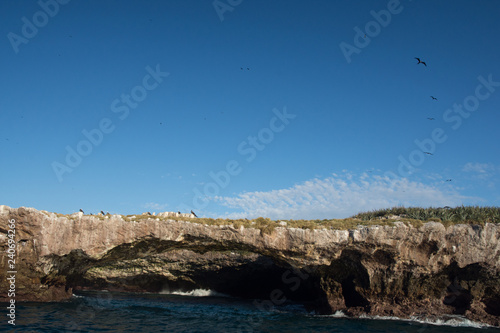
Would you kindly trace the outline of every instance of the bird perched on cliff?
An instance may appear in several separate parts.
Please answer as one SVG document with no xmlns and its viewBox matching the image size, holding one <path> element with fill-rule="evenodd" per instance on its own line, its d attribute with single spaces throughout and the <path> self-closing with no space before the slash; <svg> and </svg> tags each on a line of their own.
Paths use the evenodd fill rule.
<svg viewBox="0 0 500 333">
<path fill-rule="evenodd" d="M 420 60 L 421 59 L 416 57 L 414 58 L 418 61 L 417 65 L 421 63 L 425 66 L 427 66 L 425 62 Z"/>
<path fill-rule="evenodd" d="M 151 216 L 151 213 L 149 212 L 147 212 L 147 215 Z"/>
<path fill-rule="evenodd" d="M 191 214 L 192 214 L 196 217 L 198 216 L 191 210 Z"/>
<path fill-rule="evenodd" d="M 105 215 L 103 211 L 101 209 L 100 213 L 103 215 Z"/>
<path fill-rule="evenodd" d="M 84 213 L 84 212 L 81 208 L 79 211 L 83 213 Z"/>
</svg>

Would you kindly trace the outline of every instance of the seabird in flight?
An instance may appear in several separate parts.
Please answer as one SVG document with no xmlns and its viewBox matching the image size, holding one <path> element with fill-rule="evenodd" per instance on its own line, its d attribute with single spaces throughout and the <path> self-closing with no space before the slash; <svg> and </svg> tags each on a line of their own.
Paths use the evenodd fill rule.
<svg viewBox="0 0 500 333">
<path fill-rule="evenodd" d="M 429 117 L 426 119 L 431 120 L 435 120 L 435 118 Z"/>
<path fill-rule="evenodd" d="M 430 96 L 433 100 L 437 100 L 438 99 L 433 96 Z"/>
<path fill-rule="evenodd" d="M 417 59 L 418 61 L 417 65 L 421 63 L 426 66 L 426 63 L 425 62 L 420 60 L 420 58 L 415 57 L 416 61 Z"/>
<path fill-rule="evenodd" d="M 424 153 L 430 155 L 434 155 L 432 153 L 428 152 L 424 152 Z"/>
</svg>

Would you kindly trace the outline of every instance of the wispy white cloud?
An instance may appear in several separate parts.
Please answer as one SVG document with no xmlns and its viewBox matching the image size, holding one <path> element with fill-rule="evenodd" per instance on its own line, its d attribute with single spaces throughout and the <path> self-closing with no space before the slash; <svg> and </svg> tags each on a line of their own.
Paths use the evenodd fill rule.
<svg viewBox="0 0 500 333">
<path fill-rule="evenodd" d="M 474 177 L 478 178 L 479 179 L 487 179 L 493 177 L 497 171 L 498 167 L 497 169 L 493 164 L 489 163 L 474 163 L 470 162 L 466 164 L 465 164 L 462 170 L 462 171 L 472 173 Z"/>
<path fill-rule="evenodd" d="M 214 197 L 213 200 L 232 210 L 232 213 L 227 213 L 222 217 L 233 218 L 244 217 L 251 218 L 261 216 L 273 218 L 300 219 L 344 218 L 360 212 L 401 205 L 408 206 L 450 206 L 459 205 L 469 198 L 459 194 L 457 190 L 448 185 L 444 190 L 442 184 L 428 185 L 404 178 L 396 179 L 376 175 L 372 176 L 365 173 L 358 175 L 346 172 L 341 175 L 334 174 L 326 179 L 315 178 L 289 188 L 262 192 L 246 192 L 233 197 Z"/>
</svg>

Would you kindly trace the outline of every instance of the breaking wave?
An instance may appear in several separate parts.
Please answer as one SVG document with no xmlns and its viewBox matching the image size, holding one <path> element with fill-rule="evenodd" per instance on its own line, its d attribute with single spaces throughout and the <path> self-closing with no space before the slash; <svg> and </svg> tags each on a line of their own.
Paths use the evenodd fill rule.
<svg viewBox="0 0 500 333">
<path fill-rule="evenodd" d="M 185 296 L 200 297 L 229 297 L 228 295 L 214 291 L 215 290 L 205 289 L 193 289 L 195 290 L 185 291 L 162 291 L 161 294 L 169 294 Z"/>
<path fill-rule="evenodd" d="M 482 323 L 475 322 L 468 319 L 464 317 L 456 315 L 446 315 L 438 317 L 436 316 L 431 317 L 417 316 L 412 316 L 408 319 L 404 318 L 400 318 L 391 316 L 377 316 L 361 315 L 357 318 L 363 319 L 382 320 L 393 320 L 413 322 L 417 322 L 421 324 L 427 324 L 439 326 L 465 327 L 480 328 L 487 328 L 492 326 Z"/>
</svg>

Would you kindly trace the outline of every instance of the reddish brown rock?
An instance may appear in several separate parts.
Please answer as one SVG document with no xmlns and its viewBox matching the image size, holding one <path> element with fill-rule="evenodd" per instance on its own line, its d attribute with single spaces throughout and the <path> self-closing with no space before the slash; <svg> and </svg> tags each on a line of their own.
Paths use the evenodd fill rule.
<svg viewBox="0 0 500 333">
<path fill-rule="evenodd" d="M 109 217 L 78 214 L 67 216 L 22 207 L 16 209 L 0 205 L 0 248 L 4 254 L 8 244 L 9 220 L 16 220 L 16 300 L 57 301 L 71 296 L 72 289 L 97 289 L 162 292 L 180 289 L 208 288 L 235 296 L 268 299 L 273 302 L 283 298 L 301 302 L 309 309 L 322 313 L 334 313 L 339 310 L 354 316 L 363 314 L 404 317 L 435 316 L 459 314 L 473 320 L 500 326 L 500 226 L 496 224 L 445 226 L 431 222 L 417 229 L 398 221 L 394 226 L 359 227 L 355 230 L 301 229 L 277 226 L 270 236 L 257 229 L 227 226 L 210 226 L 197 223 L 169 220 L 167 216 L 141 216 L 129 220 L 117 215 Z M 7 300 L 8 282 L 2 275 L 0 282 L 0 300 Z M 8 257 L 3 254 L 0 264 L 1 275 L 8 271 Z"/>
</svg>

